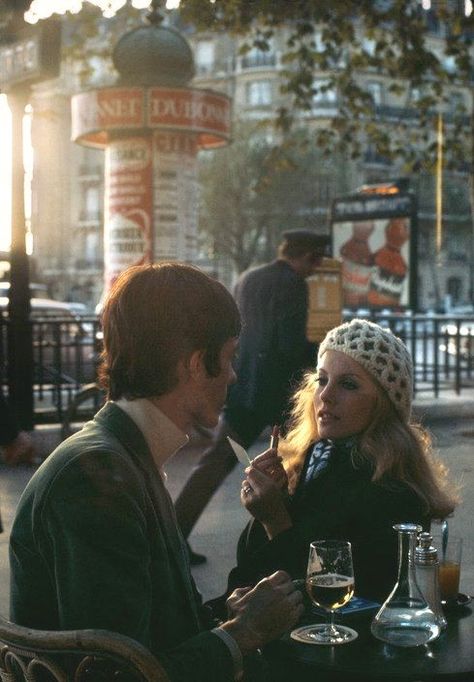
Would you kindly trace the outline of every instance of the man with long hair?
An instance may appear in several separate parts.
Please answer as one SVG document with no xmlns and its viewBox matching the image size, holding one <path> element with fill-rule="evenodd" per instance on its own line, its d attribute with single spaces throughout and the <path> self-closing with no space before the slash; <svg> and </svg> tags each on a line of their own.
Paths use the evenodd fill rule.
<svg viewBox="0 0 474 682">
<path fill-rule="evenodd" d="M 11 574 L 11 619 L 26 627 L 51 630 L 91 628 L 112 630 L 129 636 L 144 644 L 159 658 L 173 682 L 228 681 L 239 678 L 248 655 L 292 626 L 302 613 L 301 597 L 285 573 L 278 571 L 262 580 L 254 589 L 237 590 L 228 601 L 229 617 L 219 625 L 208 623 L 190 572 L 185 543 L 178 529 L 162 466 L 188 440 L 187 433 L 195 426 L 214 428 L 226 397 L 227 387 L 235 378 L 232 363 L 240 329 L 239 313 L 230 293 L 220 284 L 194 267 L 177 262 L 132 267 L 117 279 L 105 303 L 103 313 L 104 347 L 100 377 L 108 393 L 108 402 L 81 431 L 62 443 L 47 459 L 29 482 L 17 509 L 10 542 Z"/>
</svg>

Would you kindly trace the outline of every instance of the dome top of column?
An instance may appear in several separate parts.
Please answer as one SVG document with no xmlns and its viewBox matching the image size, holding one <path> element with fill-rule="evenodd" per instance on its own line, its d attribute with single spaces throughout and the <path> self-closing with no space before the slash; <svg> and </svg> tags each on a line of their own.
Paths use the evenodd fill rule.
<svg viewBox="0 0 474 682">
<path fill-rule="evenodd" d="M 119 82 L 124 85 L 155 86 L 185 86 L 194 76 L 194 62 L 192 50 L 186 39 L 176 30 L 170 27 L 159 25 L 155 22 L 148 25 L 142 25 L 126 33 L 120 38 L 115 47 L 112 56 L 114 65 L 120 76 Z"/>
</svg>

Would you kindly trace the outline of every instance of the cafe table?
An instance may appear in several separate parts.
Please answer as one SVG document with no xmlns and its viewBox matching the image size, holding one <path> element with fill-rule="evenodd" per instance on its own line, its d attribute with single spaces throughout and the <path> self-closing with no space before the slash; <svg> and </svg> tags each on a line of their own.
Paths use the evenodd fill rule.
<svg viewBox="0 0 474 682">
<path fill-rule="evenodd" d="M 358 638 L 352 642 L 337 646 L 315 645 L 294 641 L 288 634 L 266 646 L 263 653 L 269 667 L 271 682 L 386 682 L 474 682 L 474 612 L 471 604 L 446 610 L 447 627 L 437 639 L 427 645 L 410 648 L 393 647 L 374 638 L 370 631 L 370 625 L 376 610 L 363 611 L 339 616 L 335 621 L 357 630 Z M 313 615 L 304 616 L 299 626 L 324 621 L 324 616 Z"/>
</svg>

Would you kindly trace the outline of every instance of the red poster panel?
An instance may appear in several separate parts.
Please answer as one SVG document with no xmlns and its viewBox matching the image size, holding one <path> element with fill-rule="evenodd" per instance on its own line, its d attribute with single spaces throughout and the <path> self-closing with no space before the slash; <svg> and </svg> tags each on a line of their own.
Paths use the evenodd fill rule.
<svg viewBox="0 0 474 682">
<path fill-rule="evenodd" d="M 153 261 L 152 218 L 152 165 L 151 142 L 148 137 L 132 137 L 111 142 L 106 151 L 106 210 L 104 236 L 105 282 L 105 290 L 108 291 L 113 282 L 120 273 L 129 266 Z"/>
<path fill-rule="evenodd" d="M 333 239 L 334 256 L 342 261 L 342 280 L 344 305 L 348 307 L 391 308 L 407 307 L 409 300 L 408 282 L 410 235 L 409 217 L 393 217 L 388 219 L 355 221 L 337 224 Z"/>
<path fill-rule="evenodd" d="M 396 310 L 416 306 L 416 256 L 416 207 L 412 194 L 398 193 L 383 195 L 361 193 L 334 200 L 331 217 L 333 257 L 341 261 L 342 273 L 343 305 L 351 309 L 389 309 Z"/>
</svg>

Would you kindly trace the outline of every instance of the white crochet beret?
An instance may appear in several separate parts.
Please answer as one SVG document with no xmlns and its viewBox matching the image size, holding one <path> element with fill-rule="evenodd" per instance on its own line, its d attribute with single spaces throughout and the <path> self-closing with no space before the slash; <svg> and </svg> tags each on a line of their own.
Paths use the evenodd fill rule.
<svg viewBox="0 0 474 682">
<path fill-rule="evenodd" d="M 389 398 L 403 418 L 408 421 L 410 417 L 413 388 L 413 366 L 411 357 L 404 343 L 389 330 L 369 321 L 362 319 L 354 319 L 350 322 L 345 323 L 329 331 L 320 345 L 318 355 L 318 361 L 327 350 L 335 350 L 343 353 L 351 357 L 366 369 L 378 382 L 386 392 Z"/>
</svg>

